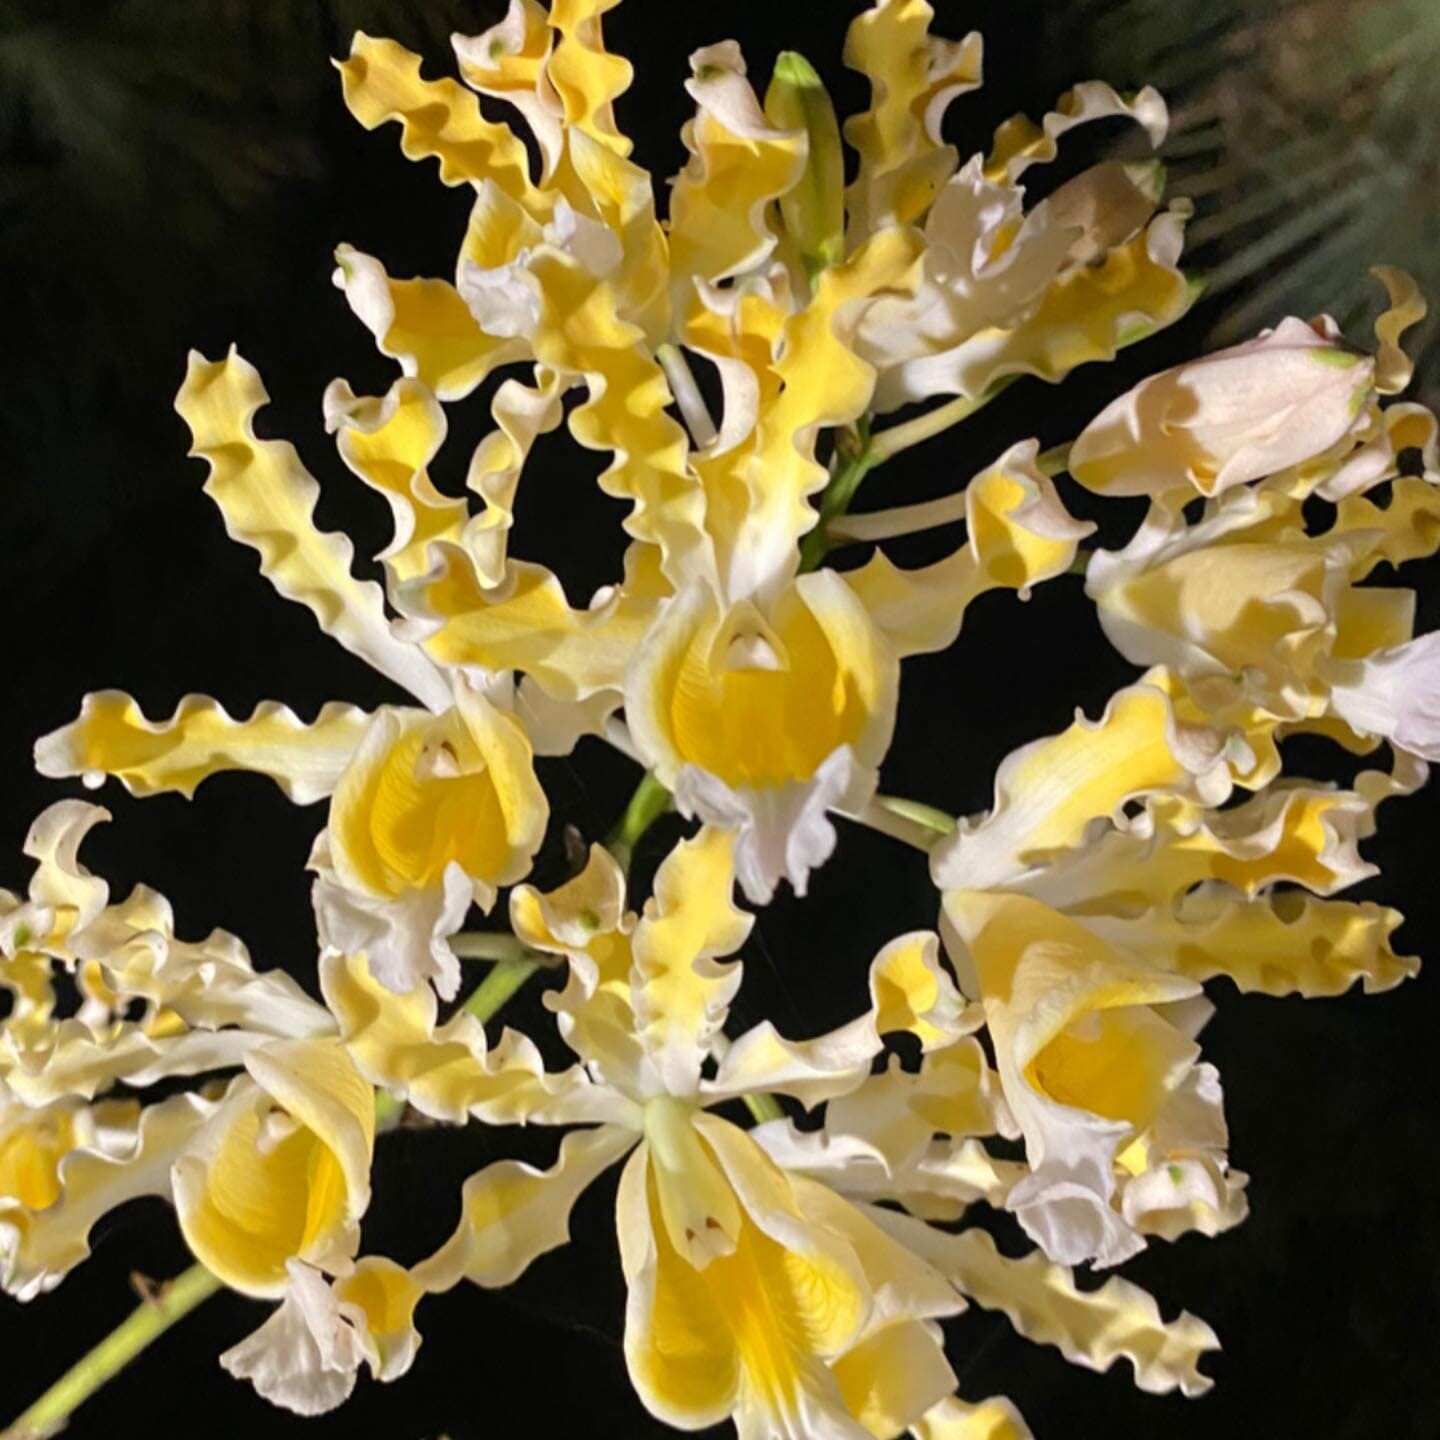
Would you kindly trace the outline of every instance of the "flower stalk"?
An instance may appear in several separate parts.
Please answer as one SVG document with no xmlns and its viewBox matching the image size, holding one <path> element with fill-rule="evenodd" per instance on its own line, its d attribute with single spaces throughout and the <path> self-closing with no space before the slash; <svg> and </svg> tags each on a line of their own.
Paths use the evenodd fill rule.
<svg viewBox="0 0 1440 1440">
<path fill-rule="evenodd" d="M 132 1314 L 57 1380 L 44 1394 L 11 1423 L 0 1440 L 37 1440 L 60 1433 L 73 1412 L 171 1327 L 223 1287 L 220 1281 L 202 1265 L 194 1264 L 141 1303 Z"/>
</svg>

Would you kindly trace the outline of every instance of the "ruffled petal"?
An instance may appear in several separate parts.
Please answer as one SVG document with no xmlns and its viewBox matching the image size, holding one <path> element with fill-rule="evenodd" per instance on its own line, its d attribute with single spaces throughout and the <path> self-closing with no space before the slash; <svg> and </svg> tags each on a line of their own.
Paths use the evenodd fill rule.
<svg viewBox="0 0 1440 1440">
<path fill-rule="evenodd" d="M 1094 531 L 1094 525 L 1072 519 L 1037 462 L 1038 443 L 1032 440 L 1014 445 L 993 464 L 972 479 L 960 495 L 907 510 L 849 517 L 833 529 L 847 539 L 868 540 L 966 519 L 967 543 L 951 555 L 918 570 L 900 570 L 879 551 L 864 566 L 843 576 L 871 617 L 902 657 L 948 648 L 958 637 L 966 608 L 973 599 L 995 588 L 1016 589 L 1021 599 L 1028 599 L 1033 585 L 1069 571 L 1081 540 Z M 888 524 L 902 525 L 903 530 L 889 531 Z"/>
<path fill-rule="evenodd" d="M 1054 1345 L 1071 1362 L 1102 1373 L 1123 1357 L 1131 1363 L 1138 1388 L 1159 1395 L 1178 1389 L 1188 1397 L 1204 1393 L 1214 1382 L 1197 1368 L 1204 1355 L 1220 1347 L 1215 1334 L 1205 1322 L 1184 1312 L 1174 1321 L 1163 1322 L 1153 1297 L 1118 1276 L 1095 1291 L 1079 1291 L 1068 1269 L 1051 1263 L 1037 1252 L 1016 1260 L 1001 1256 L 988 1233 L 974 1229 L 952 1236 L 890 1211 L 871 1210 L 871 1217 L 950 1278 L 959 1290 L 984 1308 L 1003 1311 L 1020 1334 L 1037 1343 Z"/>
<path fill-rule="evenodd" d="M 633 590 L 629 578 L 619 589 L 602 593 L 590 610 L 572 610 L 557 579 L 547 568 L 527 562 L 508 560 L 502 581 L 489 588 L 470 553 L 443 543 L 437 547 L 437 569 L 406 587 L 399 598 L 424 649 L 441 664 L 498 672 L 513 669 L 527 673 L 554 699 L 581 700 L 622 685 L 627 667 L 655 619 L 658 597 L 644 581 Z"/>
<path fill-rule="evenodd" d="M 393 279 L 379 261 L 343 243 L 336 248 L 333 284 L 342 291 L 356 316 L 373 334 L 381 353 L 398 361 L 404 375 L 415 378 L 444 402 L 466 398 L 499 365 L 529 359 L 529 347 L 522 337 L 486 334 L 457 289 L 447 281 L 431 278 Z"/>
<path fill-rule="evenodd" d="M 221 1366 L 237 1379 L 249 1380 L 263 1399 L 302 1416 L 319 1415 L 339 1407 L 352 1393 L 358 1370 L 365 1357 L 359 1333 L 344 1315 L 336 1293 L 317 1268 L 293 1259 L 286 1266 L 288 1279 L 280 1305 L 257 1330 L 219 1356 Z"/>
<path fill-rule="evenodd" d="M 18 1105 L 0 1090 L 0 1281 L 7 1292 L 24 1301 L 57 1286 L 67 1273 L 89 1256 L 89 1232 L 102 1216 L 130 1199 L 151 1195 L 170 1197 L 172 1165 L 190 1146 L 217 1106 L 193 1094 L 182 1094 L 143 1108 L 136 1101 L 105 1101 L 93 1107 L 65 1099 L 39 1109 Z"/>
<path fill-rule="evenodd" d="M 451 79 L 425 80 L 420 77 L 421 58 L 390 39 L 377 39 L 358 31 L 352 40 L 349 59 L 338 63 L 345 103 L 357 120 L 369 131 L 391 121 L 401 124 L 401 150 L 410 160 L 438 159 L 441 182 L 451 186 L 488 180 L 520 199 L 532 194 L 525 148 L 505 124 L 486 120 L 475 96 Z"/>
<path fill-rule="evenodd" d="M 174 791 L 190 798 L 199 784 L 211 775 L 237 770 L 264 775 L 276 781 L 293 802 L 306 805 L 331 793 L 359 744 L 371 716 L 355 707 L 338 703 L 325 704 L 313 722 L 305 723 L 282 703 L 262 702 L 246 719 L 233 719 L 219 702 L 204 696 L 186 695 L 168 720 L 149 721 L 135 700 L 119 690 L 88 693 L 75 720 L 35 742 L 35 764 L 41 774 L 55 779 L 79 776 L 93 789 L 108 775 L 119 779 L 132 794 L 143 796 Z"/>
<path fill-rule="evenodd" d="M 844 64 L 868 77 L 872 96 L 869 109 L 845 121 L 844 136 L 860 157 L 859 171 L 845 198 L 857 238 L 886 225 L 913 223 L 923 214 L 956 165 L 956 152 L 942 140 L 941 128 L 945 110 L 953 99 L 980 86 L 983 41 L 977 31 L 956 42 L 929 35 L 933 8 L 922 0 L 878 0 L 853 20 L 846 34 Z"/>
<path fill-rule="evenodd" d="M 1175 793 L 1218 805 L 1231 788 L 1225 739 L 1215 731 L 1182 725 L 1165 693 L 1142 682 L 1117 693 L 1096 723 L 1077 715 L 1076 723 L 1058 736 L 1030 743 L 1008 756 L 997 773 L 994 806 L 978 824 L 963 824 L 932 851 L 932 873 L 939 888 L 984 889 L 1011 881 L 1048 855 L 1078 846 L 1094 820 L 1118 818 L 1126 801 L 1157 792 Z"/>
<path fill-rule="evenodd" d="M 739 46 L 731 40 L 696 51 L 689 59 L 693 77 L 685 85 L 697 106 L 697 115 L 681 132 L 691 159 L 672 183 L 669 218 L 671 284 L 676 312 L 685 310 L 694 280 L 716 282 L 760 269 L 777 243 L 765 212 L 770 203 L 791 190 L 805 167 L 806 145 L 803 131 L 777 129 L 768 122 L 749 83 Z"/>
<path fill-rule="evenodd" d="M 528 1038 L 508 1028 L 494 1048 L 487 1045 L 483 1026 L 463 1010 L 439 1027 L 434 990 L 422 983 L 406 994 L 393 993 L 373 978 L 362 955 L 323 954 L 320 965 L 321 988 L 340 1026 L 341 1037 L 358 1069 L 369 1080 L 436 1120 L 457 1124 L 471 1117 L 496 1125 L 538 1118 L 567 1118 L 566 1099 L 589 1084 L 578 1070 L 548 1074 L 538 1050 Z"/>
<path fill-rule="evenodd" d="M 192 351 L 186 378 L 174 404 L 194 436 L 191 455 L 204 459 L 211 469 L 204 489 L 219 506 L 229 535 L 261 553 L 261 569 L 283 596 L 305 605 L 340 643 L 428 705 L 442 709 L 448 701 L 448 687 L 424 654 L 393 636 L 378 585 L 356 580 L 351 572 L 353 548 L 346 537 L 317 529 L 312 518 L 319 489 L 288 442 L 258 439 L 253 428 L 254 416 L 269 400 L 257 372 L 232 349 L 226 359 L 212 362 Z"/>
<path fill-rule="evenodd" d="M 597 1129 L 572 1132 L 564 1137 L 556 1164 L 544 1172 L 517 1161 L 498 1161 L 467 1179 L 462 1190 L 462 1218 L 458 1229 L 446 1245 L 411 1270 L 416 1283 L 430 1293 L 451 1289 L 463 1278 L 491 1289 L 512 1283 L 536 1258 L 569 1242 L 569 1213 L 586 1187 L 636 1143 L 636 1133 L 624 1127 L 604 1126 Z"/>
<path fill-rule="evenodd" d="M 883 1047 L 883 1034 L 906 1032 L 916 1035 L 929 1050 L 955 1039 L 968 1023 L 960 995 L 939 962 L 939 938 L 927 932 L 916 932 L 889 942 L 872 961 L 869 978 L 871 1008 L 867 1014 L 815 1039 L 797 1042 L 783 1038 L 767 1020 L 756 1025 L 727 1048 L 714 1078 L 701 1083 L 707 1102 L 762 1092 L 791 1094 L 808 1107 L 856 1089 L 870 1073 L 870 1063 Z"/>
<path fill-rule="evenodd" d="M 356 397 L 345 380 L 333 380 L 322 399 L 327 430 L 335 435 L 339 455 L 354 474 L 385 498 L 391 509 L 395 532 L 390 544 L 378 554 L 392 583 L 406 580 L 429 569 L 428 548 L 433 541 L 458 539 L 469 515 L 465 502 L 439 494 L 429 477 L 428 469 L 444 440 L 447 428 L 444 412 L 436 398 L 417 381 L 407 377 L 395 381 L 383 397 Z"/>
<path fill-rule="evenodd" d="M 976 1404 L 967 1403 L 956 1396 L 943 1401 L 924 1416 L 912 1429 L 917 1440 L 1034 1440 L 1034 1436 L 1013 1404 L 1005 1397 L 993 1397 Z"/>
<path fill-rule="evenodd" d="M 733 836 L 727 832 L 704 829 L 694 839 L 682 842 L 663 862 L 655 878 L 654 894 L 634 931 L 631 943 L 634 965 L 632 989 L 637 1033 L 666 1092 L 673 1096 L 693 1095 L 699 1083 L 701 1065 L 723 1024 L 740 981 L 740 966 L 717 963 L 743 946 L 754 920 L 734 906 Z"/>
</svg>

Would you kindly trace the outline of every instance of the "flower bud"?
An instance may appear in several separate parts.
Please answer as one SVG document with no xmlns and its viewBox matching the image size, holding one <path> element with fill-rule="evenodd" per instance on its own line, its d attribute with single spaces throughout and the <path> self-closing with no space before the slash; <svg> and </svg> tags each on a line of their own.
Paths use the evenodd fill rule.
<svg viewBox="0 0 1440 1440">
<path fill-rule="evenodd" d="M 1069 468 L 1075 478 L 1092 490 L 1111 495 L 1154 495 L 1192 488 L 1206 497 L 1280 471 L 1323 453 L 1350 432 L 1372 388 L 1374 360 L 1345 346 L 1328 326 L 1289 318 L 1254 340 L 1150 377 L 1106 408 L 1080 435 L 1071 450 Z"/>
<path fill-rule="evenodd" d="M 833 104 L 818 73 L 800 53 L 786 50 L 777 59 L 764 104 L 766 116 L 776 128 L 805 131 L 808 142 L 808 161 L 798 183 L 779 200 L 786 230 L 793 239 L 811 276 L 844 258 L 844 170 L 840 134 Z"/>
</svg>

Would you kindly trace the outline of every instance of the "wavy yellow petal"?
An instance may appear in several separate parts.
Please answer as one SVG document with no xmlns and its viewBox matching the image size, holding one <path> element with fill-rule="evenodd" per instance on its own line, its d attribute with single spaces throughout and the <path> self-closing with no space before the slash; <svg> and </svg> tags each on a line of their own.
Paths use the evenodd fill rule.
<svg viewBox="0 0 1440 1440">
<path fill-rule="evenodd" d="M 740 978 L 738 966 L 716 964 L 717 958 L 733 954 L 745 943 L 754 919 L 734 906 L 733 833 L 705 828 L 693 839 L 681 842 L 667 857 L 656 874 L 654 894 L 632 936 L 635 1020 L 640 1040 L 655 1063 L 668 1094 L 692 1094 L 698 1085 L 701 1065 L 723 1023 Z"/>
<path fill-rule="evenodd" d="M 393 635 L 378 585 L 357 580 L 351 572 L 353 549 L 348 537 L 318 530 L 312 516 L 320 491 L 289 442 L 258 439 L 253 428 L 254 416 L 269 400 L 257 371 L 232 348 L 226 359 L 210 362 L 194 351 L 174 407 L 192 431 L 191 455 L 206 460 L 211 472 L 204 488 L 220 509 L 229 535 L 259 551 L 262 571 L 282 595 L 305 606 L 339 642 L 428 705 L 442 707 L 448 702 L 448 686 L 422 652 Z"/>
<path fill-rule="evenodd" d="M 479 326 L 457 289 L 447 281 L 431 278 L 393 279 L 378 261 L 344 244 L 336 248 L 334 282 L 344 293 L 353 311 L 374 335 L 380 352 L 398 361 L 405 375 L 415 377 L 443 402 L 467 397 L 497 366 L 527 358 L 528 348 L 522 340 L 487 335 Z"/>
<path fill-rule="evenodd" d="M 355 33 L 349 59 L 335 63 L 341 75 L 345 104 L 368 131 L 394 120 L 401 126 L 401 151 L 410 160 L 438 159 L 441 182 L 450 186 L 491 180 L 518 199 L 530 199 L 532 192 L 525 147 L 506 124 L 488 121 L 481 113 L 477 97 L 452 79 L 426 80 L 420 77 L 421 58 L 392 40 Z"/>
<path fill-rule="evenodd" d="M 845 121 L 845 137 L 860 156 L 859 174 L 846 195 L 853 223 L 861 235 L 888 223 L 910 224 L 922 215 L 955 168 L 956 152 L 941 139 L 941 121 L 950 100 L 979 86 L 981 80 L 982 40 L 975 31 L 957 43 L 930 36 L 929 27 L 935 11 L 925 0 L 878 0 L 851 23 L 845 41 L 844 62 L 869 78 L 872 95 L 870 109 Z"/>
<path fill-rule="evenodd" d="M 203 779 L 234 769 L 273 778 L 293 802 L 306 805 L 331 793 L 362 738 L 371 716 L 353 706 L 327 703 L 311 723 L 302 722 L 287 706 L 263 701 L 246 720 L 233 719 L 218 702 L 203 696 L 185 696 L 169 719 L 151 722 L 134 699 L 120 691 L 100 691 L 85 696 L 78 718 L 36 742 L 36 769 L 49 778 L 83 777 L 88 785 L 98 785 L 105 776 L 117 777 L 131 793 L 142 796 L 173 791 L 190 798 Z"/>
<path fill-rule="evenodd" d="M 429 567 L 428 548 L 435 540 L 458 540 L 468 518 L 467 503 L 441 494 L 429 479 L 428 468 L 443 442 L 447 427 L 443 410 L 435 396 L 416 380 L 406 377 L 395 381 L 384 397 L 356 397 L 343 379 L 331 383 L 323 397 L 327 429 L 335 434 L 338 453 L 351 472 L 384 497 L 391 508 L 395 532 L 390 544 L 377 555 L 394 581 L 404 581 L 424 572 Z"/>
</svg>

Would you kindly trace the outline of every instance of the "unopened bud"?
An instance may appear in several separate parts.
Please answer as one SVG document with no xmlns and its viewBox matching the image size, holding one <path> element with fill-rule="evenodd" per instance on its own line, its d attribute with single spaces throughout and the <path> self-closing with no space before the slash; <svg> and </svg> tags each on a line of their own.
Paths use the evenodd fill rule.
<svg viewBox="0 0 1440 1440">
<path fill-rule="evenodd" d="M 811 276 L 844 258 L 844 169 L 839 128 L 833 104 L 820 77 L 807 60 L 797 52 L 787 51 L 778 56 L 764 105 L 767 118 L 776 128 L 805 131 L 808 142 L 808 162 L 797 184 L 779 201 L 784 222 Z"/>
</svg>

